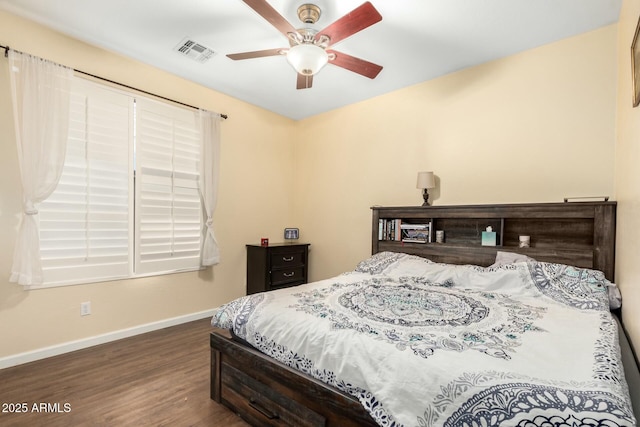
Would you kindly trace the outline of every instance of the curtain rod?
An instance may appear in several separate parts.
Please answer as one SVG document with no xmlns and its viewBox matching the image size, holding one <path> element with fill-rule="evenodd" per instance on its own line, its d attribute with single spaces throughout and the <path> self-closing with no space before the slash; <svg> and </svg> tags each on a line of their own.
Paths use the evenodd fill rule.
<svg viewBox="0 0 640 427">
<path fill-rule="evenodd" d="M 166 97 L 147 91 L 137 88 L 118 82 L 83 71 L 77 69 L 73 69 L 75 72 L 103 81 L 113 84 L 142 93 L 149 95 L 168 101 L 190 108 L 198 110 L 200 108 L 195 106 L 188 104 Z M 6 59 L 8 57 L 8 53 L 11 48 L 7 46 L 0 45 L 0 49 L 5 49 L 4 55 Z M 225 114 L 219 114 L 221 118 L 226 120 L 229 116 Z"/>
</svg>

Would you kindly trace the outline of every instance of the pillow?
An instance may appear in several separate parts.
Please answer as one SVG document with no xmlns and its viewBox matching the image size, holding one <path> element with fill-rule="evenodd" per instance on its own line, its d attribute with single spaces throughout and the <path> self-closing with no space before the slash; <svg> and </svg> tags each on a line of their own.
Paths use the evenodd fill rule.
<svg viewBox="0 0 640 427">
<path fill-rule="evenodd" d="M 509 264 L 520 262 L 535 262 L 536 260 L 532 258 L 522 254 L 511 252 L 497 251 L 495 262 L 489 267 L 496 267 Z"/>
<path fill-rule="evenodd" d="M 544 262 L 527 263 L 532 281 L 539 291 L 558 302 L 583 310 L 610 310 L 611 304 L 609 296 L 609 282 L 602 271 L 568 265 Z"/>
<path fill-rule="evenodd" d="M 611 310 L 619 309 L 622 304 L 622 297 L 617 285 L 608 281 L 604 281 L 607 288 L 609 300 L 609 305 Z"/>
<path fill-rule="evenodd" d="M 597 272 L 602 276 L 601 281 L 606 288 L 610 310 L 615 310 L 620 308 L 622 304 L 622 296 L 616 284 L 612 283 L 605 279 L 603 273 Z M 502 252 L 498 251 L 496 257 L 496 262 L 490 267 L 496 267 L 518 262 L 537 262 L 536 260 L 521 254 L 506 252 Z M 582 269 L 586 271 L 587 269 Z"/>
<path fill-rule="evenodd" d="M 422 270 L 420 267 L 426 264 L 434 264 L 430 260 L 416 256 L 403 253 L 387 252 L 380 252 L 360 262 L 355 269 L 356 272 L 372 274 L 387 274 L 393 272 L 402 272 L 406 275 L 422 275 Z M 416 273 L 416 269 L 420 274 Z"/>
</svg>

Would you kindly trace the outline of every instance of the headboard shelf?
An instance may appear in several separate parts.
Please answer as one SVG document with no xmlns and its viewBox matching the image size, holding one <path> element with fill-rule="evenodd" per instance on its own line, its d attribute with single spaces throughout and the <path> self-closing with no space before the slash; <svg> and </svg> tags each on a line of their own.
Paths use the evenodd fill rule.
<svg viewBox="0 0 640 427">
<path fill-rule="evenodd" d="M 372 253 L 387 251 L 408 253 L 429 258 L 434 261 L 458 264 L 473 264 L 487 266 L 494 262 L 497 251 L 507 251 L 521 253 L 541 261 L 554 262 L 601 270 L 609 280 L 614 280 L 615 229 L 616 202 L 573 202 L 569 203 L 552 203 L 400 207 L 372 207 L 373 216 L 372 231 Z M 401 241 L 398 234 L 392 237 L 381 234 L 382 221 L 394 221 L 394 227 L 400 224 L 430 224 L 431 243 L 410 243 Z M 481 234 L 489 224 L 496 233 L 496 246 L 481 246 Z M 520 234 L 530 236 L 531 248 L 518 247 Z M 435 243 L 435 230 L 444 230 L 444 243 Z"/>
</svg>

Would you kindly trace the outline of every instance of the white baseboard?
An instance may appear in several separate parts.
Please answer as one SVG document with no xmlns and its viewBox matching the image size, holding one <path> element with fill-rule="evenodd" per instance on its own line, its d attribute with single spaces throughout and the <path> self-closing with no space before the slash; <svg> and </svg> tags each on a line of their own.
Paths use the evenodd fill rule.
<svg viewBox="0 0 640 427">
<path fill-rule="evenodd" d="M 203 311 L 162 320 L 112 332 L 83 339 L 72 341 L 27 352 L 17 354 L 0 358 L 0 369 L 6 368 L 54 356 L 97 345 L 129 337 L 180 324 L 213 316 L 215 309 Z"/>
</svg>

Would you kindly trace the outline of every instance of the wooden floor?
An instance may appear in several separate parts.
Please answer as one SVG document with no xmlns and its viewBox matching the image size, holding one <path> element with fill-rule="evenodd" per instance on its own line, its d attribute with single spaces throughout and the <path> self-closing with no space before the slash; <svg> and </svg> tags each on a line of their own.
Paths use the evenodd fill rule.
<svg viewBox="0 0 640 427">
<path fill-rule="evenodd" d="M 196 321 L 22 365 L 0 370 L 0 426 L 209 426 L 244 427 L 249 426 L 226 408 L 209 399 L 209 340 L 210 318 Z M 23 407 L 27 413 L 10 413 Z"/>
</svg>

